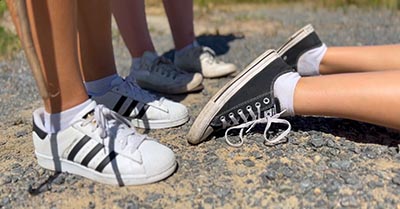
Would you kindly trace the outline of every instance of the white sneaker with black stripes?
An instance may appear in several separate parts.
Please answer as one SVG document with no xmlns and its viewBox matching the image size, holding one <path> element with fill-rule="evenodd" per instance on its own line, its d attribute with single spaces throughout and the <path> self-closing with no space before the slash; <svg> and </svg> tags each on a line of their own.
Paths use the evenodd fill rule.
<svg viewBox="0 0 400 209">
<path fill-rule="evenodd" d="M 104 94 L 99 96 L 93 95 L 91 98 L 100 104 L 102 104 L 123 116 L 129 118 L 135 127 L 150 129 L 157 129 L 173 127 L 181 125 L 187 122 L 189 118 L 187 108 L 181 104 L 167 99 L 163 97 L 158 97 L 145 90 L 141 89 L 129 75 L 125 80 L 119 77 L 112 82 L 113 89 Z"/>
<path fill-rule="evenodd" d="M 77 120 L 66 129 L 54 134 L 46 133 L 43 122 L 44 114 L 44 109 L 40 108 L 33 113 L 33 140 L 37 159 L 39 165 L 47 169 L 80 175 L 98 182 L 113 185 L 137 185 L 150 183 L 162 180 L 172 174 L 175 170 L 177 165 L 174 154 L 170 149 L 147 137 L 148 136 L 138 134 L 126 119 L 102 105 L 98 105 L 93 101 L 86 109 L 76 116 Z"/>
</svg>

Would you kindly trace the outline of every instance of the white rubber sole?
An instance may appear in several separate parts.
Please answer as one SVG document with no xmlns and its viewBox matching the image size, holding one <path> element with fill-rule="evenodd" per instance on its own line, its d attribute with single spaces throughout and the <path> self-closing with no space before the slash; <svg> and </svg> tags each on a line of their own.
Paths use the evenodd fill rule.
<svg viewBox="0 0 400 209">
<path fill-rule="evenodd" d="M 306 26 L 299 30 L 290 37 L 287 42 L 280 47 L 277 51 L 277 52 L 281 57 L 284 54 L 291 48 L 298 43 L 303 39 L 310 34 L 315 31 L 312 25 L 310 24 L 306 25 Z"/>
<path fill-rule="evenodd" d="M 146 120 L 146 121 L 139 119 L 132 119 L 131 122 L 132 123 L 134 127 L 146 129 L 158 129 L 169 128 L 179 126 L 185 123 L 189 120 L 189 116 L 188 115 L 183 118 L 178 119 L 174 120 Z"/>
<path fill-rule="evenodd" d="M 217 113 L 230 98 L 245 84 L 273 61 L 280 56 L 273 50 L 267 50 L 250 64 L 238 75 L 215 94 L 212 98 L 206 105 L 200 113 L 194 122 L 187 136 L 188 138 L 188 142 L 192 144 L 199 144 L 207 138 L 210 133 L 209 125 L 210 123 Z"/>
<path fill-rule="evenodd" d="M 121 186 L 118 181 L 117 177 L 113 174 L 104 174 L 97 172 L 92 169 L 86 167 L 74 162 L 63 159 L 60 159 L 59 161 L 61 169 L 61 172 L 67 172 L 73 174 L 79 175 L 97 182 L 112 185 L 117 185 Z M 122 179 L 122 183 L 126 186 L 131 185 L 140 185 L 152 183 L 162 180 L 166 178 L 172 174 L 175 171 L 177 164 L 175 160 L 171 165 L 168 165 L 166 169 L 158 174 L 153 176 L 137 175 L 122 175 L 118 178 Z M 40 166 L 46 169 L 55 171 L 54 162 L 53 158 L 45 155 L 35 152 L 38 162 Z"/>
</svg>

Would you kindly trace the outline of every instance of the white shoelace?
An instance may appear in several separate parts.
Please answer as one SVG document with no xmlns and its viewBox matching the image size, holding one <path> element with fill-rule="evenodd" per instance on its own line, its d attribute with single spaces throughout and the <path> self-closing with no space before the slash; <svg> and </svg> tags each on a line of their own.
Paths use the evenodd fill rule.
<svg viewBox="0 0 400 209">
<path fill-rule="evenodd" d="M 266 124 L 263 135 L 265 140 L 264 144 L 268 146 L 272 146 L 283 142 L 290 131 L 291 129 L 291 125 L 287 120 L 278 118 L 285 112 L 285 110 L 281 112 L 274 115 L 270 116 L 265 112 L 264 117 L 247 122 L 228 128 L 225 132 L 225 139 L 227 143 L 231 146 L 235 147 L 239 147 L 243 145 L 244 141 L 243 133 L 246 128 L 247 128 L 246 133 L 250 132 L 257 124 Z M 268 139 L 267 136 L 267 132 L 271 126 L 272 124 L 273 123 L 284 124 L 288 126 L 288 128 L 280 134 L 272 139 Z M 239 142 L 233 142 L 229 139 L 228 135 L 229 131 L 233 130 L 236 129 L 240 129 L 239 136 Z"/>
<path fill-rule="evenodd" d="M 117 134 L 119 139 L 115 142 L 120 144 L 122 150 L 129 147 L 132 154 L 140 145 L 147 137 L 144 135 L 137 134 L 129 121 L 123 117 L 107 108 L 103 105 L 97 105 L 94 110 L 94 117 L 91 118 L 82 123 L 82 127 L 89 124 L 95 122 L 96 126 L 93 126 L 92 133 L 97 129 L 101 130 L 100 131 L 100 137 L 103 141 L 104 146 L 105 144 L 105 140 L 107 137 L 111 139 L 117 136 Z M 115 127 L 119 130 L 115 133 L 110 133 L 110 130 Z M 106 150 L 109 147 L 105 146 Z"/>
</svg>

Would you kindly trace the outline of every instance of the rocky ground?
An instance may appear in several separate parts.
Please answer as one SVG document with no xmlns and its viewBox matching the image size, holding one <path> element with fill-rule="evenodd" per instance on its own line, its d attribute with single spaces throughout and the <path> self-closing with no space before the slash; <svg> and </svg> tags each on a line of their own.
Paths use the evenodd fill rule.
<svg viewBox="0 0 400 209">
<path fill-rule="evenodd" d="M 194 119 L 210 97 L 231 78 L 204 81 L 205 88 L 201 93 L 172 97 L 189 107 L 191 114 L 190 122 L 181 127 L 156 131 L 142 131 L 166 144 L 175 151 L 180 166 L 174 175 L 162 182 L 143 186 L 116 187 L 99 184 L 71 174 L 60 174 L 56 175 L 39 167 L 36 163 L 31 136 L 31 111 L 41 105 L 32 77 L 22 54 L 18 54 L 14 59 L 0 62 L 0 208 L 400 208 L 400 175 L 399 132 L 354 121 L 330 118 L 298 117 L 289 119 L 293 127 L 287 143 L 271 147 L 264 147 L 261 128 L 248 135 L 245 145 L 240 148 L 229 147 L 220 135 L 197 146 L 187 144 L 185 137 Z M 329 45 L 362 45 L 396 43 L 400 37 L 400 13 L 386 10 L 369 10 L 353 8 L 332 10 L 318 9 L 305 5 L 290 6 L 257 6 L 219 7 L 212 10 L 196 12 L 196 31 L 200 42 L 215 49 L 221 59 L 237 64 L 241 69 L 260 53 L 269 48 L 277 48 L 292 33 L 307 23 L 312 23 L 323 40 Z M 149 18 L 151 32 L 158 51 L 171 57 L 173 45 L 165 18 L 155 10 Z M 130 63 L 129 56 L 116 32 L 115 37 L 115 52 L 120 73 L 126 76 Z"/>
</svg>

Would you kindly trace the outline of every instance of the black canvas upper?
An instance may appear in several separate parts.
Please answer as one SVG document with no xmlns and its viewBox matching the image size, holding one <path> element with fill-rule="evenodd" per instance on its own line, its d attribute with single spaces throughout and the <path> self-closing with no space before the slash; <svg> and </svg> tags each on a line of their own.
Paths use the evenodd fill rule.
<svg viewBox="0 0 400 209">
<path fill-rule="evenodd" d="M 212 126 L 217 129 L 221 128 L 222 124 L 219 117 L 224 116 L 227 121 L 230 122 L 229 113 L 234 113 L 236 119 L 241 120 L 237 113 L 240 108 L 248 119 L 250 116 L 249 112 L 245 108 L 250 105 L 255 113 L 257 109 L 255 105 L 258 101 L 261 105 L 261 111 L 265 111 L 275 107 L 277 112 L 280 112 L 279 106 L 273 92 L 274 83 L 279 76 L 285 73 L 292 72 L 294 71 L 293 68 L 286 64 L 281 58 L 278 58 L 273 61 L 256 75 L 255 75 L 237 91 L 237 93 L 230 98 L 224 105 L 212 120 L 211 125 Z M 265 98 L 270 102 L 267 104 L 263 103 Z"/>
<path fill-rule="evenodd" d="M 293 67 L 295 69 L 297 69 L 297 62 L 301 55 L 310 50 L 318 47 L 322 46 L 322 42 L 321 41 L 316 33 L 317 32 L 312 32 L 298 43 L 292 47 L 286 52 L 282 55 L 282 58 L 284 58 L 286 63 Z"/>
</svg>

